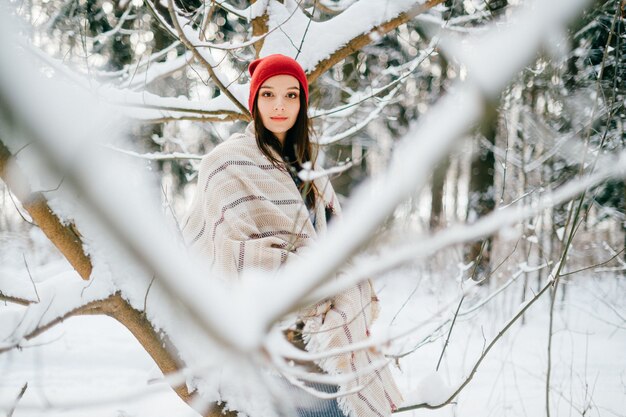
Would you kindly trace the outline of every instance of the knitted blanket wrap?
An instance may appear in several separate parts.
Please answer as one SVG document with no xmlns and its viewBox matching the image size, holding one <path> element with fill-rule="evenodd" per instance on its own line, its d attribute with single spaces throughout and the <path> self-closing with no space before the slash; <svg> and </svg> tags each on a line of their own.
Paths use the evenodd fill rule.
<svg viewBox="0 0 626 417">
<path fill-rule="evenodd" d="M 327 230 L 325 207 L 331 207 L 334 221 L 341 213 L 335 193 L 327 178 L 316 179 L 315 184 L 321 196 L 316 205 L 316 223 L 314 228 L 302 198 L 294 182 L 288 173 L 272 165 L 256 144 L 254 127 L 251 122 L 244 132 L 232 136 L 204 157 L 200 166 L 196 193 L 182 230 L 189 248 L 210 262 L 212 275 L 224 279 L 235 279 L 245 271 L 256 269 L 274 273 L 289 259 L 303 255 Z M 369 337 L 369 330 L 378 313 L 378 302 L 370 282 L 366 281 L 299 313 L 304 324 L 303 335 L 307 350 L 311 352 L 325 352 L 363 341 Z M 357 393 L 338 397 L 339 408 L 349 417 L 386 417 L 403 401 L 383 356 L 375 347 L 336 355 L 317 362 L 319 368 L 332 375 L 350 374 L 355 377 L 349 382 L 339 385 L 339 393 L 362 387 Z"/>
</svg>

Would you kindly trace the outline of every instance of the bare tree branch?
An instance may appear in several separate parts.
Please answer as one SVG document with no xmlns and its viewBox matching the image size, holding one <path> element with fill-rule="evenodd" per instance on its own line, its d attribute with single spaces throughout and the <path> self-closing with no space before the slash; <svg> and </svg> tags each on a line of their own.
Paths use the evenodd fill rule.
<svg viewBox="0 0 626 417">
<path fill-rule="evenodd" d="M 23 254 L 23 260 L 27 271 L 36 296 L 37 296 L 37 302 L 40 302 L 41 300 L 38 292 L 37 287 L 32 276 L 31 272 L 26 259 L 25 254 Z"/>
<path fill-rule="evenodd" d="M 16 397 L 14 406 L 8 411 L 7 417 L 12 417 L 17 407 L 19 402 L 25 393 L 28 387 L 28 383 L 25 383 L 21 389 L 17 397 Z"/>
<path fill-rule="evenodd" d="M 459 312 L 460 309 L 465 297 L 463 296 L 460 300 L 455 313 L 453 317 L 447 337 L 436 367 L 437 372 L 439 368 L 445 352 L 446 348 L 448 345 L 450 337 L 458 316 Z"/>
<path fill-rule="evenodd" d="M 0 293 L 0 301 L 8 302 L 24 306 L 27 306 L 32 304 L 36 302 L 33 300 L 29 300 L 21 298 L 10 296 L 4 295 L 1 291 Z"/>
</svg>

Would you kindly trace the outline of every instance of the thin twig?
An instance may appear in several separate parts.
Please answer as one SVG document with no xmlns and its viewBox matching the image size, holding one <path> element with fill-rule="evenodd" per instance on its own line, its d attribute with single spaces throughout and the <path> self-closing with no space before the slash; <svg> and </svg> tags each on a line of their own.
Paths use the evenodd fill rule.
<svg viewBox="0 0 626 417">
<path fill-rule="evenodd" d="M 428 48 L 422 53 L 423 54 L 412 61 L 416 64 L 404 74 L 384 86 L 372 91 L 370 94 L 354 102 L 339 106 L 335 108 L 324 111 L 311 115 L 310 118 L 313 119 L 324 117 L 337 113 L 358 105 L 370 99 L 378 97 L 379 95 L 393 87 L 397 84 L 402 82 L 406 79 L 428 58 L 436 51 L 437 42 L 431 41 Z"/>
<path fill-rule="evenodd" d="M 455 313 L 445 342 L 440 356 L 436 367 L 436 371 L 438 371 L 440 365 L 445 352 L 446 348 L 448 345 L 452 331 L 454 326 L 461 306 L 464 300 L 465 296 L 463 296 L 460 300 Z"/>
<path fill-rule="evenodd" d="M 39 227 L 35 223 L 30 220 L 26 219 L 26 218 L 21 211 L 18 206 L 14 198 L 13 197 L 12 192 L 9 190 L 8 194 L 10 199 L 11 200 L 13 205 L 17 212 L 23 220 L 24 221 L 34 227 Z"/>
<path fill-rule="evenodd" d="M 154 274 L 148 286 L 144 297 L 144 301 L 143 314 L 146 314 L 147 310 L 147 301 L 149 293 L 154 282 L 156 278 L 156 277 Z"/>
<path fill-rule="evenodd" d="M 182 239 L 182 227 L 181 229 L 180 223 L 168 198 L 166 189 L 162 184 L 161 188 L 166 204 L 166 205 L 170 212 L 173 218 L 180 236 L 181 236 Z"/>
<path fill-rule="evenodd" d="M 295 57 L 296 61 L 300 54 L 305 39 L 308 32 L 313 19 L 313 15 L 314 15 L 317 8 L 318 2 L 320 0 L 315 0 L 313 10 L 309 17 L 309 20 L 306 27 L 303 35 L 301 39 L 299 47 L 297 49 L 297 53 Z"/>
<path fill-rule="evenodd" d="M 21 389 L 20 392 L 16 398 L 13 406 L 8 412 L 7 417 L 12 417 L 14 412 L 16 409 L 20 400 L 21 400 L 26 391 L 28 387 L 28 383 L 26 382 Z"/>
<path fill-rule="evenodd" d="M 46 190 L 42 190 L 39 192 L 43 193 L 46 193 L 51 192 L 58 191 L 61 186 L 63 183 L 65 177 L 63 175 L 60 180 L 57 186 L 54 188 Z"/>
<path fill-rule="evenodd" d="M 562 277 L 575 274 L 578 273 L 591 269 L 596 268 L 600 266 L 605 265 L 610 262 L 616 258 L 625 251 L 626 251 L 626 247 L 622 249 L 610 258 L 608 260 L 592 265 L 573 271 L 566 273 L 562 273 L 561 276 Z"/>
<path fill-rule="evenodd" d="M 32 304 L 34 301 L 16 297 L 6 295 L 0 291 L 0 301 L 2 301 L 6 303 L 8 302 L 24 306 L 28 306 Z"/>
<path fill-rule="evenodd" d="M 390 322 L 390 326 L 393 324 L 398 316 L 406 306 L 418 289 L 421 283 L 422 279 L 421 275 L 418 282 L 418 283 L 404 302 L 400 307 Z"/>
<path fill-rule="evenodd" d="M 35 283 L 29 268 L 24 252 L 23 254 L 23 260 L 28 274 L 34 290 L 37 297 L 37 301 L 38 303 L 41 301 L 38 292 L 37 287 Z"/>
</svg>

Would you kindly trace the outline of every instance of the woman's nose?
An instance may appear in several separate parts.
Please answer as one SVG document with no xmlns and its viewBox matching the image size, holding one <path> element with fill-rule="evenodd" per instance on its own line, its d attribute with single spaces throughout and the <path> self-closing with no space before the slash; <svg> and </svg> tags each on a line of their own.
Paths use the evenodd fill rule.
<svg viewBox="0 0 626 417">
<path fill-rule="evenodd" d="M 279 110 L 284 109 L 284 104 L 282 100 L 278 99 L 274 102 L 274 109 Z"/>
</svg>

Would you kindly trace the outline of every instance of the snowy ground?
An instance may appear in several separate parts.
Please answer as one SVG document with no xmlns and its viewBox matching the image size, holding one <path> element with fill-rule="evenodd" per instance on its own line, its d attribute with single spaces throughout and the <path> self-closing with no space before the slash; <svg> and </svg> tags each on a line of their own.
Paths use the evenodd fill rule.
<svg viewBox="0 0 626 417">
<path fill-rule="evenodd" d="M 29 343 L 30 347 L 0 355 L 0 403 L 5 407 L 15 399 L 24 383 L 29 386 L 13 416 L 150 416 L 197 416 L 164 384 L 157 381 L 161 375 L 155 365 L 128 331 L 112 319 L 104 317 L 83 317 L 70 319 Z M 552 416 L 626 416 L 626 280 L 622 277 L 587 274 L 563 283 L 568 288 L 565 300 L 557 303 L 553 338 L 551 400 Z M 524 324 L 516 323 L 489 354 L 470 383 L 454 404 L 438 410 L 418 410 L 399 414 L 406 416 L 545 416 L 545 393 L 549 300 L 546 296 L 527 312 Z M 414 272 L 390 276 L 376 283 L 384 307 L 378 329 L 385 329 L 393 320 L 392 330 L 397 331 L 421 322 L 447 305 L 444 316 L 453 313 L 458 302 L 455 284 Z M 476 312 L 462 317 L 456 323 L 438 373 L 440 379 L 448 386 L 457 384 L 468 374 L 481 351 L 520 306 L 520 286 L 514 285 Z M 425 345 L 400 361 L 400 369 L 395 371 L 404 393 L 414 392 L 423 379 L 429 377 L 420 395 L 432 398 L 444 390 L 433 376 L 447 332 L 446 326 L 443 337 Z M 397 347 L 399 352 L 409 350 L 433 328 L 443 316 L 437 316 Z M 23 275 L 19 260 L 4 260 L 0 269 L 0 279 L 11 273 Z M 464 300 L 462 311 L 483 297 L 482 293 Z M 58 263 L 43 263 L 48 272 L 63 269 Z M 0 313 L 16 307 L 0 303 Z M 35 279 L 43 270 L 32 271 Z"/>
</svg>

